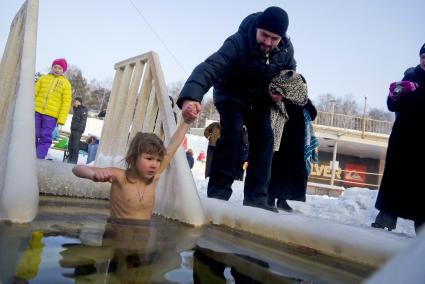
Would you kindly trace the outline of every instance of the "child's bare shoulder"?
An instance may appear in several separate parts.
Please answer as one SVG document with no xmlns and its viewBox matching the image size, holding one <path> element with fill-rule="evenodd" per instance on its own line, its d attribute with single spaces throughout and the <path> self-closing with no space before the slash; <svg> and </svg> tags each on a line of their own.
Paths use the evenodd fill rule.
<svg viewBox="0 0 425 284">
<path fill-rule="evenodd" d="M 120 168 L 112 167 L 107 167 L 109 168 L 105 168 L 108 169 L 111 173 L 112 175 L 118 178 L 121 178 L 125 176 L 125 170 Z"/>
</svg>

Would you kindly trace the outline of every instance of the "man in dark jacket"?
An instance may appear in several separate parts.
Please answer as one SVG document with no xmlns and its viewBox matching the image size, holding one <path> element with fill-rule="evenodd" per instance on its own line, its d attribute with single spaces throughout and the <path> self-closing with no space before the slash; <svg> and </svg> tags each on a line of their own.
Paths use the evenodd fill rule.
<svg viewBox="0 0 425 284">
<path fill-rule="evenodd" d="M 192 119 L 197 117 L 201 108 L 200 103 L 204 94 L 208 91 L 210 87 L 214 85 L 214 102 L 220 115 L 221 123 L 221 136 L 217 143 L 216 149 L 219 154 L 214 156 L 210 176 L 207 193 L 209 197 L 225 200 L 229 199 L 232 193 L 231 186 L 239 168 L 241 141 L 243 125 L 247 126 L 249 141 L 249 163 L 244 190 L 244 205 L 256 207 L 277 212 L 275 207 L 267 205 L 267 188 L 270 181 L 270 172 L 273 147 L 273 134 L 270 122 L 270 105 L 272 100 L 280 100 L 281 96 L 268 93 L 268 86 L 272 78 L 284 69 L 296 70 L 296 63 L 293 56 L 293 46 L 286 34 L 288 23 L 288 15 L 284 10 L 278 7 L 269 7 L 265 11 L 252 14 L 245 18 L 235 34 L 226 39 L 222 47 L 194 69 L 184 86 L 177 102 L 182 111 L 183 116 Z"/>
<path fill-rule="evenodd" d="M 68 159 L 68 163 L 77 164 L 78 160 L 80 144 L 80 140 L 83 133 L 85 129 L 86 125 L 88 111 L 86 107 L 82 105 L 82 98 L 76 97 L 73 102 L 73 117 L 71 123 L 71 134 L 69 139 L 68 148 L 69 155 Z"/>
</svg>

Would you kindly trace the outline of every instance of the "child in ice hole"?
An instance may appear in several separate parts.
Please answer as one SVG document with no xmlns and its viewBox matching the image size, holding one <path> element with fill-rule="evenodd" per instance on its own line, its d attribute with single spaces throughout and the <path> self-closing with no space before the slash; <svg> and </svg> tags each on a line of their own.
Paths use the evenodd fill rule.
<svg viewBox="0 0 425 284">
<path fill-rule="evenodd" d="M 125 170 L 113 167 L 103 168 L 99 168 L 82 165 L 75 166 L 72 171 L 78 177 L 90 179 L 96 182 L 111 182 L 110 202 L 111 218 L 116 219 L 125 219 L 150 220 L 155 201 L 155 190 L 161 174 L 168 165 L 184 138 L 190 122 L 191 121 L 182 121 L 171 139 L 168 147 L 166 150 L 159 137 L 152 133 L 144 133 L 138 132 L 132 140 L 125 158 L 127 168 Z"/>
</svg>

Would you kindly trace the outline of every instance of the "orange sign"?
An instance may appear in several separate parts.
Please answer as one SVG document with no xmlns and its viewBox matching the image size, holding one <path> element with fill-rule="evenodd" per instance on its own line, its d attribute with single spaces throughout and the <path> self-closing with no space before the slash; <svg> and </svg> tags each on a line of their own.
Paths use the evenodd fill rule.
<svg viewBox="0 0 425 284">
<path fill-rule="evenodd" d="M 366 173 L 365 175 L 366 170 L 366 166 L 365 165 L 353 164 L 345 164 L 344 175 L 344 181 L 349 183 L 352 182 L 357 184 L 358 183 L 365 183 L 366 179 Z"/>
</svg>

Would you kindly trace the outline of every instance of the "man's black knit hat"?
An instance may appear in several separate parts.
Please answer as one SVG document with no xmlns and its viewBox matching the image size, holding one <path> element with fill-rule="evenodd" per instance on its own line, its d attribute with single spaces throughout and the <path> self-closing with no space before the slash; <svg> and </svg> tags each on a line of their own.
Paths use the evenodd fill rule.
<svg viewBox="0 0 425 284">
<path fill-rule="evenodd" d="M 276 34 L 282 37 L 284 37 L 286 33 L 288 26 L 289 22 L 288 15 L 284 10 L 278 7 L 273 6 L 266 9 L 259 17 L 257 24 L 257 28 L 260 28 Z"/>
<path fill-rule="evenodd" d="M 419 53 L 419 57 L 420 56 L 425 53 L 425 43 L 421 48 Z"/>
</svg>

